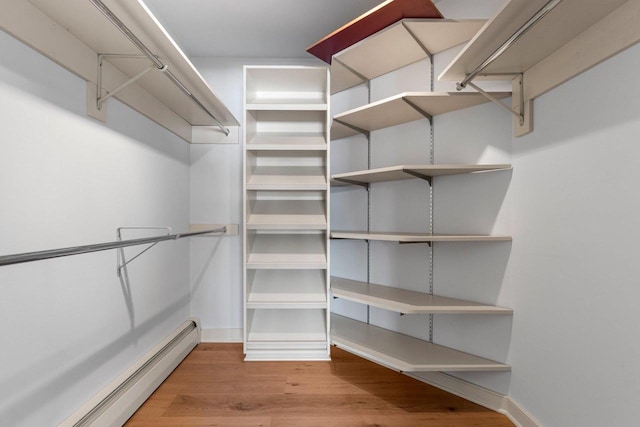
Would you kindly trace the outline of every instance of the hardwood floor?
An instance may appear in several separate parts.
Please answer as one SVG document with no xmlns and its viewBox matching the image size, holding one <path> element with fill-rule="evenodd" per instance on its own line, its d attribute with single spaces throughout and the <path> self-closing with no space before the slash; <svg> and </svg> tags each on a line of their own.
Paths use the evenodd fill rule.
<svg viewBox="0 0 640 427">
<path fill-rule="evenodd" d="M 126 425 L 130 427 L 207 426 L 243 427 L 248 426 L 278 427 L 345 426 L 407 427 L 428 426 L 456 427 L 461 426 L 514 426 L 505 416 L 333 347 L 331 362 L 243 362 L 242 344 L 226 344 L 200 344 L 142 406 Z"/>
</svg>

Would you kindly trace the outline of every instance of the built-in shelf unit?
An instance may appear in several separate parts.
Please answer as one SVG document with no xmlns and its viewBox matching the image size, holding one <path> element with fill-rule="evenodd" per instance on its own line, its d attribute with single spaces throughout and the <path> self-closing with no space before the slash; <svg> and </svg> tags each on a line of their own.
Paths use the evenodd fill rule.
<svg viewBox="0 0 640 427">
<path fill-rule="evenodd" d="M 428 19 L 404 19 L 335 54 L 331 62 L 333 93 L 345 90 L 426 58 L 432 59 L 432 55 L 469 40 L 485 23 L 479 20 L 459 21 Z M 508 365 L 435 344 L 432 340 L 433 317 L 429 321 L 429 341 L 361 321 L 334 314 L 331 318 L 331 340 L 333 344 L 366 358 L 400 371 L 501 371 L 510 369 Z M 433 117 L 439 115 L 489 102 L 488 98 L 478 92 L 405 92 L 335 115 L 331 126 L 331 139 L 334 144 L 348 143 L 342 139 L 362 133 L 368 140 L 374 131 L 427 118 L 433 127 Z M 331 290 L 333 297 L 407 315 L 461 314 L 512 315 L 512 309 L 479 302 L 434 295 L 432 282 L 424 292 L 416 292 L 420 285 L 408 290 L 394 283 L 369 283 L 331 276 Z M 509 170 L 510 164 L 489 164 L 485 165 L 465 164 L 426 164 L 420 165 L 399 165 L 333 174 L 330 181 L 333 186 L 356 185 L 368 188 L 381 182 L 422 179 L 431 191 L 437 181 L 449 175 L 468 174 L 470 180 L 475 174 Z M 330 237 L 335 240 L 341 239 L 409 244 L 458 244 L 464 242 L 478 242 L 477 251 L 485 245 L 511 241 L 511 237 L 504 235 L 458 234 L 436 234 L 430 224 L 430 232 L 359 231 L 330 229 Z M 511 92 L 492 92 L 488 94 L 497 100 L 511 96 Z"/>
<path fill-rule="evenodd" d="M 328 98 L 329 88 L 328 68 L 321 67 L 274 66 L 245 66 L 244 232 L 244 349 L 247 360 L 325 360 L 329 358 L 328 258 L 329 180 L 328 132 L 329 120 Z"/>
</svg>

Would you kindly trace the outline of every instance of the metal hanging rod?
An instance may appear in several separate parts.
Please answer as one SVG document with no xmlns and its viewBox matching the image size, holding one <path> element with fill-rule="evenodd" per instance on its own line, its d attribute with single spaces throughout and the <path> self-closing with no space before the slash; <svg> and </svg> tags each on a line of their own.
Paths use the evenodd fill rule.
<svg viewBox="0 0 640 427">
<path fill-rule="evenodd" d="M 34 261 L 54 258 L 81 254 L 121 248 L 170 240 L 177 240 L 181 238 L 207 234 L 220 233 L 224 233 L 228 230 L 225 226 L 217 229 L 206 230 L 195 232 L 173 234 L 144 238 L 117 241 L 105 243 L 87 245 L 26 253 L 0 256 L 0 266 L 16 264 Z"/>
<path fill-rule="evenodd" d="M 529 30 L 557 6 L 562 0 L 550 0 L 532 17 L 488 57 L 460 82 L 457 85 L 457 90 L 462 90 L 480 73 L 500 56 L 509 48 Z"/>
<path fill-rule="evenodd" d="M 168 68 L 168 67 L 159 60 L 157 56 L 152 53 L 136 35 L 132 33 L 130 29 L 100 0 L 89 0 L 108 20 L 122 32 L 124 36 L 132 42 L 154 65 L 157 69 L 162 70 L 169 79 L 202 110 L 215 121 L 217 125 L 227 137 L 231 131 L 221 123 L 186 87 Z"/>
</svg>

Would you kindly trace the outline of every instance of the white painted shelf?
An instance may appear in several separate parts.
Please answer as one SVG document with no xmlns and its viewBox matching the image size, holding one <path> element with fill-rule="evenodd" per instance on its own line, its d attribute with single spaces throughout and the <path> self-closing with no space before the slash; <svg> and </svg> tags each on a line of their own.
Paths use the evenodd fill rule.
<svg viewBox="0 0 640 427">
<path fill-rule="evenodd" d="M 325 271 L 321 270 L 250 270 L 248 274 L 248 291 L 246 305 L 247 309 L 327 309 L 327 288 Z"/>
<path fill-rule="evenodd" d="M 355 86 L 366 81 L 362 77 L 369 80 L 377 77 L 428 57 L 426 50 L 431 54 L 435 54 L 467 41 L 473 37 L 486 21 L 482 20 L 411 19 L 404 19 L 334 55 L 331 66 L 332 82 L 332 94 Z"/>
<path fill-rule="evenodd" d="M 325 133 L 296 133 L 274 132 L 255 133 L 247 142 L 246 149 L 250 151 L 257 150 L 272 150 L 276 151 L 297 150 L 307 150 L 318 151 L 327 149 L 327 142 Z"/>
<path fill-rule="evenodd" d="M 340 298 L 405 314 L 435 313 L 440 314 L 513 314 L 511 309 L 493 306 L 457 299 L 427 294 L 394 287 L 384 286 L 341 278 L 331 277 L 331 288 L 333 296 Z"/>
<path fill-rule="evenodd" d="M 482 74 L 513 74 L 525 72 L 546 58 L 623 4 L 626 0 L 564 0 L 522 36 L 506 51 L 484 70 Z M 546 4 L 549 0 L 510 0 L 465 47 L 440 75 L 439 79 L 461 81 L 499 47 L 531 17 Z M 600 37 L 607 37 L 604 33 Z"/>
<path fill-rule="evenodd" d="M 423 177 L 428 178 L 439 176 L 485 172 L 511 169 L 511 165 L 507 164 L 475 165 L 443 165 L 403 165 L 337 174 L 331 177 L 332 180 L 341 181 L 349 183 L 357 183 L 364 184 L 411 179 Z"/>
<path fill-rule="evenodd" d="M 326 168 L 322 166 L 258 166 L 252 170 L 247 182 L 247 190 L 323 190 L 327 188 L 327 180 L 325 176 Z"/>
<path fill-rule="evenodd" d="M 362 240 L 385 241 L 404 243 L 420 243 L 443 242 L 478 242 L 501 241 L 510 241 L 513 239 L 509 236 L 491 235 L 463 235 L 441 234 L 415 233 L 391 233 L 373 232 L 369 233 L 365 232 L 349 231 L 332 231 L 330 235 L 332 239 L 347 239 Z"/>
<path fill-rule="evenodd" d="M 30 1 L 10 0 L 3 3 L 3 9 L 0 19 L 0 28 L 6 31 L 88 82 L 97 83 L 97 53 L 136 55 L 142 54 L 90 1 L 62 0 L 34 0 Z M 103 2 L 181 82 L 184 86 L 226 126 L 238 126 L 238 122 L 227 108 L 213 92 L 184 53 L 148 9 L 142 1 L 103 0 Z M 216 123 L 193 102 L 159 70 L 153 70 L 116 94 L 116 98 L 191 143 L 193 126 L 211 126 Z M 103 73 L 103 82 L 106 90 L 111 91 L 149 66 L 150 62 L 145 58 L 106 58 Z"/>
<path fill-rule="evenodd" d="M 326 243 L 324 234 L 258 234 L 249 238 L 249 251 L 246 265 L 248 269 L 327 269 Z"/>
<path fill-rule="evenodd" d="M 508 365 L 428 342 L 422 340 L 340 316 L 331 314 L 331 338 L 334 345 L 373 361 L 396 370 L 407 372 L 434 371 L 507 371 L 511 369 Z"/>
<path fill-rule="evenodd" d="M 328 107 L 323 98 L 294 98 L 290 99 L 284 98 L 280 99 L 276 98 L 270 98 L 266 99 L 262 98 L 254 98 L 256 99 L 249 100 L 246 105 L 247 110 L 258 111 L 280 110 L 283 111 L 322 111 L 327 110 Z"/>
<path fill-rule="evenodd" d="M 247 219 L 247 229 L 296 230 L 327 230 L 326 200 L 256 200 L 251 203 L 250 212 Z"/>
<path fill-rule="evenodd" d="M 470 107 L 489 102 L 487 98 L 478 93 L 470 92 L 405 92 L 379 101 L 356 108 L 334 116 L 334 124 L 332 128 L 331 139 L 334 140 L 358 134 L 360 132 L 352 128 L 356 128 L 366 131 L 373 131 L 422 119 L 427 115 L 434 116 Z M 499 99 L 511 96 L 511 92 L 489 92 L 494 98 Z M 333 130 L 336 122 L 344 123 L 349 126 L 342 125 Z"/>
<path fill-rule="evenodd" d="M 295 342 L 299 341 L 316 342 L 326 342 L 327 338 L 325 310 L 251 310 L 250 321 L 248 327 L 248 333 L 247 338 L 249 342 Z"/>
<path fill-rule="evenodd" d="M 329 126 L 329 70 L 325 67 L 285 66 L 245 66 L 244 106 L 245 130 L 244 171 L 245 181 L 243 198 L 245 251 L 244 258 L 244 344 L 245 360 L 329 360 L 328 321 L 328 290 L 329 154 L 328 134 Z"/>
</svg>

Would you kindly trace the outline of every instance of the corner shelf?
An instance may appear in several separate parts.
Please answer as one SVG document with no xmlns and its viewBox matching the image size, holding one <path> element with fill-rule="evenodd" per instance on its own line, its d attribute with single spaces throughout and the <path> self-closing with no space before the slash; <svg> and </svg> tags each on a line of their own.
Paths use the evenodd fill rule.
<svg viewBox="0 0 640 427">
<path fill-rule="evenodd" d="M 402 243 L 422 243 L 445 242 L 489 242 L 510 241 L 513 239 L 509 236 L 491 235 L 464 235 L 442 234 L 416 233 L 406 233 L 376 232 L 340 231 L 331 231 L 330 238 L 335 239 L 368 240 L 373 241 L 386 241 Z"/>
<path fill-rule="evenodd" d="M 406 123 L 470 107 L 489 102 L 489 100 L 480 93 L 466 92 L 405 92 L 379 101 L 356 108 L 334 116 L 334 124 L 338 122 L 343 125 L 338 127 L 335 132 L 332 126 L 331 140 L 347 137 L 360 133 L 357 129 L 368 132 Z M 511 96 L 511 92 L 489 92 L 494 98 L 499 99 Z"/>
<path fill-rule="evenodd" d="M 0 19 L 0 27 L 49 58 L 93 85 L 97 84 L 97 54 L 141 55 L 140 51 L 89 1 L 58 0 L 54 1 L 34 0 L 15 7 L 6 7 Z M 227 108 L 213 92 L 184 53 L 142 2 L 122 2 L 111 0 L 102 1 L 153 54 L 157 56 L 191 93 L 226 126 L 239 126 L 238 122 Z M 215 121 L 190 99 L 159 70 L 153 70 L 114 95 L 117 99 L 189 142 L 193 140 L 193 127 L 204 126 L 215 126 Z M 110 92 L 149 66 L 150 62 L 145 59 L 126 57 L 112 57 L 104 60 L 103 71 L 103 87 Z M 96 98 L 92 99 L 93 105 L 95 110 Z"/>
<path fill-rule="evenodd" d="M 332 343 L 353 353 L 393 369 L 406 372 L 445 371 L 509 371 L 511 366 L 497 362 L 395 332 L 337 315 L 331 314 L 331 335 Z"/>
<path fill-rule="evenodd" d="M 385 74 L 433 55 L 470 40 L 480 29 L 487 20 L 412 19 L 404 19 L 351 46 L 334 55 L 331 65 L 332 81 L 332 94 L 348 89 Z M 371 61 L 372 57 L 376 57 L 377 61 Z"/>
<path fill-rule="evenodd" d="M 331 277 L 331 289 L 334 297 L 340 298 L 405 314 L 513 314 L 511 309 L 481 304 L 463 300 L 427 294 L 400 288 L 379 285 L 335 277 Z"/>
<path fill-rule="evenodd" d="M 443 176 L 460 174 L 479 173 L 511 169 L 511 165 L 507 164 L 475 165 L 442 165 L 402 165 L 331 175 L 332 184 L 337 181 L 338 182 L 360 184 L 368 184 L 380 182 L 394 181 L 420 178 L 427 179 L 439 176 Z"/>
</svg>

